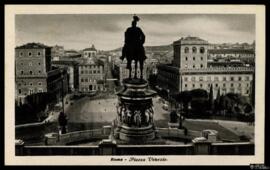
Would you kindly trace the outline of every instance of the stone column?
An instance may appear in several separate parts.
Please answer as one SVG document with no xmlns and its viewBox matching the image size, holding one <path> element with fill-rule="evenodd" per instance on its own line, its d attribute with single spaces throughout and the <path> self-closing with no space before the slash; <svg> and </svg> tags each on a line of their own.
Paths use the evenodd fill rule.
<svg viewBox="0 0 270 170">
<path fill-rule="evenodd" d="M 198 137 L 200 138 L 196 138 L 192 140 L 194 148 L 194 154 L 197 155 L 210 155 L 211 153 L 211 142 L 207 141 L 204 137 Z"/>
<path fill-rule="evenodd" d="M 116 148 L 117 146 L 116 141 L 109 139 L 104 139 L 100 142 L 99 147 L 99 151 L 100 155 L 116 155 Z"/>
</svg>

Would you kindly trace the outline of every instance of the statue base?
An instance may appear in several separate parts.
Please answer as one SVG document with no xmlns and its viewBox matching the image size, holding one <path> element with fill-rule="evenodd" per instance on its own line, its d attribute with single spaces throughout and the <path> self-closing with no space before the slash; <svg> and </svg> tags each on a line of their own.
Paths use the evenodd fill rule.
<svg viewBox="0 0 270 170">
<path fill-rule="evenodd" d="M 152 99 L 153 96 L 156 95 L 156 92 L 148 89 L 148 84 L 146 80 L 142 79 L 124 79 L 123 82 L 124 87 L 117 93 L 119 102 L 117 107 L 118 117 L 117 116 L 118 125 L 115 134 L 116 138 L 120 140 L 124 141 L 128 143 L 135 143 L 137 144 L 142 143 L 146 143 L 151 140 L 155 139 L 156 135 L 154 126 L 153 119 L 154 114 L 152 106 L 153 106 Z"/>
<path fill-rule="evenodd" d="M 139 127 L 130 127 L 126 126 L 122 125 L 124 126 L 119 127 L 119 139 L 130 143 L 146 143 L 147 141 L 155 139 L 155 131 L 152 125 L 151 126 L 138 128 Z"/>
</svg>

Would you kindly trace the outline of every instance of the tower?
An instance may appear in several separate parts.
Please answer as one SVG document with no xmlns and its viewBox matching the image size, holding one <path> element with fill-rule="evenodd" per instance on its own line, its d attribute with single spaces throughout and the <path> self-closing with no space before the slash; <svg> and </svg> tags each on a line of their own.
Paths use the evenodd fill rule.
<svg viewBox="0 0 270 170">
<path fill-rule="evenodd" d="M 173 44 L 174 52 L 174 56 L 173 65 L 181 69 L 200 69 L 207 68 L 207 52 L 209 43 L 206 41 L 197 37 L 193 37 L 189 36 L 188 37 L 182 38 L 179 40 L 174 42 Z"/>
</svg>

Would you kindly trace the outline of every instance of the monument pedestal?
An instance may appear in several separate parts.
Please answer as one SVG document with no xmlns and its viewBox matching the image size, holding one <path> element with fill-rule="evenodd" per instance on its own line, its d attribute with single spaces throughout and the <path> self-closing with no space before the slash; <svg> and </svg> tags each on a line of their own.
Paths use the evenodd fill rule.
<svg viewBox="0 0 270 170">
<path fill-rule="evenodd" d="M 155 139 L 155 129 L 153 119 L 154 114 L 152 106 L 153 107 L 152 98 L 156 93 L 148 88 L 148 82 L 142 79 L 124 79 L 123 82 L 124 86 L 122 90 L 120 90 L 117 94 L 119 98 L 119 102 L 117 108 L 117 128 L 115 137 L 116 137 L 120 140 L 125 141 L 131 143 L 146 143 L 147 141 Z"/>
</svg>

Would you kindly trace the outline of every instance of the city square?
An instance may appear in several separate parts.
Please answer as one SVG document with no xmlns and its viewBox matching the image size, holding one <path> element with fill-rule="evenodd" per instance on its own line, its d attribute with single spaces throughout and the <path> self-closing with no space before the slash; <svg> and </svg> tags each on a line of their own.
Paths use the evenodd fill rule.
<svg viewBox="0 0 270 170">
<path fill-rule="evenodd" d="M 91 28 L 95 31 L 100 32 L 116 40 L 113 44 L 98 38 L 84 44 L 80 41 L 56 42 L 51 43 L 47 42 L 23 41 L 19 38 L 19 42 L 15 49 L 15 86 L 15 122 L 16 150 L 18 155 L 59 155 L 65 154 L 114 155 L 145 155 L 149 154 L 188 155 L 254 155 L 255 125 L 255 51 L 256 44 L 253 26 L 248 35 L 234 39 L 235 30 L 227 30 L 233 33 L 222 41 L 214 36 L 206 36 L 196 29 L 192 32 L 186 31 L 180 37 L 176 31 L 174 36 L 166 36 L 155 44 L 154 37 L 155 28 L 151 26 L 151 20 L 155 19 L 157 23 L 166 22 L 161 14 L 153 15 L 123 15 L 121 19 L 124 24 L 119 24 L 120 30 L 104 30 L 105 25 L 111 28 L 117 25 L 110 20 L 118 19 L 119 15 L 79 15 L 73 17 L 79 17 L 85 34 L 92 37 L 87 28 Z M 72 25 L 74 21 L 65 15 L 45 16 L 26 16 L 22 15 L 17 17 L 17 24 L 18 28 L 27 27 L 23 21 L 30 19 L 34 21 L 38 18 L 44 22 L 53 23 L 61 18 L 68 25 Z M 234 16 L 243 24 L 254 23 L 254 15 Z M 222 20 L 226 24 L 231 25 L 230 16 L 225 15 L 215 16 L 217 21 Z M 167 16 L 182 23 L 183 15 L 175 15 Z M 120 44 L 119 33 L 123 34 L 124 44 Z M 205 15 L 205 19 L 212 23 L 211 16 Z M 88 25 L 88 20 L 94 21 L 97 25 Z M 79 34 L 80 39 L 85 39 L 84 35 Z M 202 32 L 209 34 L 206 28 Z M 42 30 L 49 25 L 43 25 Z M 59 146 L 63 149 L 53 149 Z"/>
</svg>

